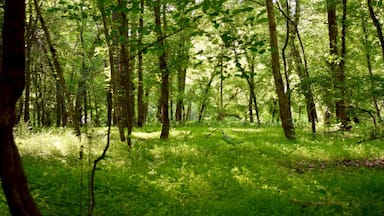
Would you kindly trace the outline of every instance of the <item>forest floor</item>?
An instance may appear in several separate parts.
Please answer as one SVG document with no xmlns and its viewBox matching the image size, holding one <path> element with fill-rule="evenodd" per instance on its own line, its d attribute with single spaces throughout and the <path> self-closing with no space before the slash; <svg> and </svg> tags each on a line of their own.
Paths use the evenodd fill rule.
<svg viewBox="0 0 384 216">
<path fill-rule="evenodd" d="M 307 129 L 297 129 L 297 140 L 287 141 L 279 127 L 261 127 L 246 125 L 205 124 L 180 125 L 171 130 L 171 136 L 168 141 L 159 140 L 160 126 L 147 126 L 141 129 L 135 129 L 133 136 L 133 146 L 129 151 L 125 142 L 118 141 L 117 130 L 113 130 L 110 148 L 105 159 L 98 165 L 95 181 L 95 192 L 96 204 L 94 215 L 384 215 L 384 145 L 383 140 L 364 141 L 360 131 L 327 133 L 327 131 L 320 132 L 314 137 Z M 21 128 L 16 133 L 16 140 L 21 153 L 33 195 L 43 215 L 81 215 L 86 215 L 89 203 L 88 181 L 90 168 L 94 160 L 102 151 L 106 143 L 106 128 L 89 128 L 80 142 L 68 129 L 44 129 L 40 131 L 31 131 Z M 5 197 L 0 195 L 0 215 L 8 215 Z M 84 146 L 84 156 L 79 160 L 80 145 Z"/>
</svg>

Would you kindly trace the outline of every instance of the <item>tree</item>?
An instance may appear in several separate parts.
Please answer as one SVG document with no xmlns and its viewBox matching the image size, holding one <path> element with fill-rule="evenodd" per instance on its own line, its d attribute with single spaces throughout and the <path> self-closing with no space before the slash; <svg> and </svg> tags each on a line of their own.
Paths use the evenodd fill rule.
<svg viewBox="0 0 384 216">
<path fill-rule="evenodd" d="M 169 117 L 169 104 L 168 106 L 169 100 L 169 69 L 167 65 L 166 56 L 167 55 L 166 50 L 164 43 L 164 36 L 162 28 L 165 23 L 162 24 L 161 17 L 161 0 L 155 1 L 153 6 L 154 10 L 155 25 L 159 52 L 158 56 L 159 60 L 159 67 L 161 75 L 160 109 L 161 113 L 162 128 L 160 138 L 167 139 L 169 135 L 170 126 Z"/>
<path fill-rule="evenodd" d="M 122 9 L 119 15 L 120 15 L 120 21 L 121 25 L 119 29 L 120 38 L 119 43 L 120 41 L 120 60 L 119 75 L 121 85 L 125 94 L 124 103 L 124 108 L 125 114 L 124 112 L 124 117 L 128 130 L 127 143 L 130 148 L 132 146 L 131 137 L 133 125 L 134 112 L 133 90 L 132 73 L 133 73 L 130 55 L 130 52 L 128 46 L 129 39 L 128 32 L 129 31 L 128 26 L 128 21 L 127 14 Z M 119 6 L 121 9 L 126 7 L 127 2 L 124 0 L 119 0 Z"/>
<path fill-rule="evenodd" d="M 30 216 L 41 215 L 34 202 L 28 187 L 27 180 L 23 168 L 18 150 L 15 144 L 12 131 L 15 121 L 15 106 L 18 99 L 21 95 L 25 84 L 25 52 L 24 45 L 25 7 L 25 0 L 6 0 L 5 5 L 4 22 L 2 35 L 3 39 L 3 57 L 0 75 L 0 103 L 0 162 L 1 160 L 0 175 L 3 189 L 8 203 L 9 209 L 12 215 L 32 215 Z"/>
<path fill-rule="evenodd" d="M 64 71 L 62 67 L 59 62 L 59 58 L 57 54 L 57 52 L 53 44 L 49 30 L 42 15 L 38 1 L 39 0 L 34 0 L 35 9 L 37 14 L 38 19 L 40 20 L 41 26 L 43 28 L 47 43 L 48 43 L 49 49 L 51 53 L 53 62 L 53 65 L 57 74 L 57 78 L 59 82 L 61 88 L 63 89 L 65 98 L 66 100 L 66 104 L 68 108 L 72 123 L 72 125 L 74 129 L 77 136 L 80 136 L 81 134 L 79 123 L 77 120 L 77 115 L 72 104 L 73 102 L 71 93 L 68 88 L 64 77 Z"/>
<path fill-rule="evenodd" d="M 137 104 L 137 108 L 138 116 L 137 123 L 138 127 L 142 127 L 144 125 L 145 119 L 145 113 L 146 107 L 145 109 L 144 94 L 143 71 L 143 53 L 139 50 L 138 55 L 138 83 Z M 140 12 L 139 16 L 138 45 L 139 49 L 141 49 L 142 47 L 143 40 L 144 22 L 144 15 L 145 7 L 144 0 L 140 0 Z"/>
<path fill-rule="evenodd" d="M 279 106 L 279 112 L 281 121 L 285 136 L 288 139 L 294 139 L 295 137 L 294 127 L 292 121 L 291 110 L 288 93 L 284 91 L 284 85 L 281 73 L 280 72 L 280 64 L 278 47 L 278 43 L 275 18 L 272 0 L 266 0 L 267 11 L 268 17 L 270 40 L 271 54 L 272 70 L 275 84 L 276 92 L 278 96 Z"/>
<path fill-rule="evenodd" d="M 341 43 L 341 51 L 339 55 L 338 40 L 337 12 L 337 5 L 336 1 L 332 0 L 327 0 L 327 6 L 328 28 L 330 56 L 328 62 L 332 73 L 334 78 L 334 87 L 336 91 L 336 99 L 335 103 L 336 109 L 336 116 L 341 123 L 342 123 L 342 127 L 346 127 L 347 121 L 347 117 L 345 101 L 345 65 L 346 43 L 345 45 L 346 37 L 346 0 L 343 0 L 342 30 Z"/>
</svg>

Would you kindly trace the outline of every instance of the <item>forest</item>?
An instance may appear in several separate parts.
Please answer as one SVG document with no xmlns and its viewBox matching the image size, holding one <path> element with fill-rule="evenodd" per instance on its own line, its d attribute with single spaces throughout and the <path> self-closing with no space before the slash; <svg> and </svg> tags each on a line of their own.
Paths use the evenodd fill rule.
<svg viewBox="0 0 384 216">
<path fill-rule="evenodd" d="M 2 0 L 0 4 L 1 45 L 0 57 L 0 176 L 3 191 L 0 195 L 0 215 L 273 215 L 384 215 L 384 124 L 383 120 L 384 96 L 384 8 L 382 0 L 84 0 Z"/>
</svg>

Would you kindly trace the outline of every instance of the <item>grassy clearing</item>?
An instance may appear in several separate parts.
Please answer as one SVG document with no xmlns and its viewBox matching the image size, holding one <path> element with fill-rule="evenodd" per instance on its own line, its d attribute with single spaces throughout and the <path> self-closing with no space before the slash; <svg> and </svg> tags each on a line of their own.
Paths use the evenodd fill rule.
<svg viewBox="0 0 384 216">
<path fill-rule="evenodd" d="M 359 138 L 352 133 L 338 134 L 321 133 L 315 139 L 307 130 L 297 130 L 297 141 L 286 141 L 279 127 L 229 126 L 207 125 L 188 125 L 174 128 L 168 141 L 159 140 L 159 126 L 149 126 L 134 132 L 134 146 L 129 153 L 126 144 L 118 141 L 117 131 L 113 131 L 112 145 L 107 158 L 100 165 L 96 175 L 96 204 L 95 215 L 384 215 L 384 172 L 382 166 L 366 166 L 362 161 L 354 166 L 349 165 L 355 161 L 384 159 L 384 144 L 379 140 L 357 144 Z M 82 214 L 86 215 L 88 199 L 87 184 L 89 164 L 102 149 L 106 141 L 105 128 L 88 129 L 88 136 L 79 141 L 68 130 L 50 129 L 35 133 L 18 133 L 17 142 L 21 152 L 33 194 L 44 215 L 80 215 L 80 198 L 82 202 Z M 2 195 L 0 205 L 0 215 L 7 215 L 6 203 Z M 83 160 L 79 159 L 80 144 L 84 146 L 85 156 Z M 83 174 L 83 187 L 80 179 Z"/>
</svg>

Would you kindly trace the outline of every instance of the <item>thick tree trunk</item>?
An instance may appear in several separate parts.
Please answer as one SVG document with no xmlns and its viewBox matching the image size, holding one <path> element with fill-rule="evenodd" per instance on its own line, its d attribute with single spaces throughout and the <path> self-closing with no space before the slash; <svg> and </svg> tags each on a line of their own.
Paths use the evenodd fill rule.
<svg viewBox="0 0 384 216">
<path fill-rule="evenodd" d="M 276 90 L 278 96 L 279 106 L 279 112 L 281 121 L 285 136 L 288 139 L 295 139 L 295 133 L 292 120 L 291 113 L 291 109 L 289 101 L 288 93 L 284 91 L 284 85 L 282 77 L 280 71 L 280 64 L 278 48 L 278 43 L 276 29 L 276 25 L 273 4 L 272 0 L 266 0 L 268 18 L 269 22 L 270 44 L 271 48 L 271 52 L 272 70 L 274 78 Z"/>
<path fill-rule="evenodd" d="M 154 3 L 154 11 L 156 30 L 158 45 L 158 47 L 161 51 L 159 55 L 159 64 L 161 75 L 161 92 L 160 101 L 162 120 L 162 128 L 160 138 L 165 139 L 169 137 L 170 124 L 169 119 L 169 104 L 168 106 L 169 100 L 169 70 L 167 66 L 166 57 L 166 49 L 164 43 L 164 37 L 162 29 L 161 14 L 160 10 L 161 6 L 159 0 Z"/>
<path fill-rule="evenodd" d="M 2 35 L 3 39 L 3 54 L 2 69 L 0 73 L 0 140 L 0 171 L 1 183 L 8 203 L 9 209 L 12 215 L 32 215 L 30 216 L 41 215 L 34 202 L 28 187 L 27 180 L 23 168 L 18 150 L 15 144 L 12 132 L 15 121 L 15 106 L 18 99 L 21 95 L 25 84 L 25 61 L 24 36 L 25 14 L 25 0 L 6 0 L 5 5 L 4 23 Z"/>
<path fill-rule="evenodd" d="M 327 0 L 328 29 L 329 39 L 330 55 L 332 60 L 329 62 L 332 73 L 335 80 L 334 84 L 336 93 L 340 99 L 336 100 L 335 104 L 336 108 L 336 116 L 341 123 L 342 123 L 343 127 L 346 127 L 347 121 L 346 109 L 344 97 L 345 97 L 344 82 L 345 82 L 344 65 L 344 59 L 342 58 L 345 53 L 345 27 L 346 9 L 344 5 L 347 3 L 343 1 L 343 9 L 342 32 L 342 44 L 341 57 L 339 54 L 337 42 L 338 34 L 337 20 L 336 9 L 336 1 L 332 0 Z"/>
<path fill-rule="evenodd" d="M 132 69 L 130 59 L 130 53 L 127 45 L 129 41 L 128 30 L 128 23 L 127 16 L 125 12 L 120 12 L 120 19 L 121 25 L 119 31 L 121 38 L 124 38 L 124 40 L 120 42 L 120 71 L 121 85 L 124 89 L 125 97 L 124 115 L 126 120 L 126 125 L 128 129 L 127 141 L 128 147 L 132 146 L 131 136 L 132 132 L 134 115 L 133 110 L 133 94 Z M 121 8 L 126 7 L 126 0 L 119 0 L 119 4 Z"/>
</svg>

